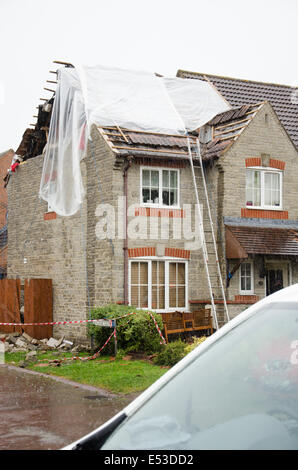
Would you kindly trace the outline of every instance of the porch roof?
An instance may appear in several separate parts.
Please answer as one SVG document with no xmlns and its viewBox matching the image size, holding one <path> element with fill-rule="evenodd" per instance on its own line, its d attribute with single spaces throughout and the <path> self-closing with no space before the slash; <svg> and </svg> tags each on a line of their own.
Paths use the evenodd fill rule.
<svg viewBox="0 0 298 470">
<path fill-rule="evenodd" d="M 245 258 L 250 254 L 279 255 L 290 255 L 298 256 L 298 229 L 290 228 L 281 228 L 246 226 L 226 226 L 226 255 L 228 259 Z"/>
</svg>

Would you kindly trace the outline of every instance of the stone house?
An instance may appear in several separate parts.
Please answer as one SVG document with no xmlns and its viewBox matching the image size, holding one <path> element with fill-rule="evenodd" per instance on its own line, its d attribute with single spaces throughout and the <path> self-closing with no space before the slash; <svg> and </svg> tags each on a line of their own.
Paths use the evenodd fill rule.
<svg viewBox="0 0 298 470">
<path fill-rule="evenodd" d="M 142 132 L 115 127 L 101 128 L 92 126 L 92 139 L 81 167 L 86 196 L 80 211 L 71 217 L 60 217 L 38 197 L 43 161 L 43 154 L 28 159 L 21 165 L 9 184 L 9 226 L 8 277 L 15 277 L 15 273 L 23 280 L 29 277 L 52 278 L 54 290 L 54 321 L 87 319 L 90 307 L 112 303 L 128 303 L 140 308 L 149 308 L 158 312 L 173 311 L 188 311 L 211 304 L 203 258 L 195 223 L 196 201 L 186 137 Z M 235 316 L 247 306 L 277 288 L 298 281 L 297 257 L 298 253 L 298 209 L 296 204 L 298 168 L 296 164 L 297 150 L 270 103 L 264 101 L 236 107 L 214 118 L 204 129 L 202 152 L 219 257 L 230 315 Z M 224 323 L 223 301 L 212 244 L 210 222 L 207 217 L 206 200 L 196 148 L 197 133 L 191 133 L 190 139 L 193 155 L 199 199 L 203 210 L 204 229 L 209 257 L 209 267 L 219 323 Z M 58 326 L 55 332 L 85 339 L 86 330 L 85 326 Z"/>
</svg>

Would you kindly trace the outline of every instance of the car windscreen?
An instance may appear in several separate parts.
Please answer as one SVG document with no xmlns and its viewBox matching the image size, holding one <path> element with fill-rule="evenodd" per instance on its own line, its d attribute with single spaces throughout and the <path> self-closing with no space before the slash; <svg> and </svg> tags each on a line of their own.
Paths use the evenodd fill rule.
<svg viewBox="0 0 298 470">
<path fill-rule="evenodd" d="M 130 417 L 121 424 L 105 443 L 102 449 L 257 449 L 298 449 L 298 303 L 276 303 L 263 307 L 255 314 L 220 338 L 175 376 Z"/>
</svg>

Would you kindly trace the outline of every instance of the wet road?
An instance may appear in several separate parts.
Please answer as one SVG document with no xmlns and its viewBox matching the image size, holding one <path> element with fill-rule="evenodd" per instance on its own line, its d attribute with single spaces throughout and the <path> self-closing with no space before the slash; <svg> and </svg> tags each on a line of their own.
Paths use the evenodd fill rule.
<svg viewBox="0 0 298 470">
<path fill-rule="evenodd" d="M 0 365 L 0 450 L 26 449 L 59 449 L 91 431 L 106 421 L 128 404 L 136 396 L 117 397 L 94 387 L 80 387 L 46 377 L 28 373 L 23 370 Z"/>
</svg>

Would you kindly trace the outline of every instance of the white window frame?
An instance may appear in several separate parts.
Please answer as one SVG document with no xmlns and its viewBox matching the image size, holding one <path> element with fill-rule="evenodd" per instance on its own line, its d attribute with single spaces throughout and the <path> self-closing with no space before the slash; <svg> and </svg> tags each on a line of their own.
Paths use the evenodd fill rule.
<svg viewBox="0 0 298 470">
<path fill-rule="evenodd" d="M 261 184 L 261 204 L 260 206 L 252 205 L 248 205 L 246 199 L 246 208 L 259 209 L 274 210 L 278 210 L 278 211 L 282 210 L 283 206 L 282 193 L 283 193 L 282 189 L 283 185 L 283 172 L 279 170 L 272 168 L 268 169 L 268 167 L 250 167 L 246 169 L 246 183 L 247 185 L 247 172 L 250 171 L 258 171 L 260 172 Z M 279 179 L 280 185 L 280 205 L 278 206 L 265 205 L 264 203 L 265 199 L 265 173 L 269 173 L 278 174 L 280 175 Z M 246 185 L 245 186 L 245 199 L 246 197 Z"/>
<path fill-rule="evenodd" d="M 246 260 L 242 263 L 241 264 L 239 270 L 239 290 L 240 294 L 245 295 L 253 295 L 254 293 L 254 264 L 252 260 Z M 250 264 L 251 268 L 251 289 L 249 290 L 242 290 L 241 287 L 241 269 L 244 264 Z"/>
<path fill-rule="evenodd" d="M 140 169 L 140 202 L 141 206 L 146 207 L 162 208 L 175 209 L 180 209 L 180 173 L 179 169 L 163 167 L 141 166 Z M 143 170 L 155 171 L 159 171 L 159 201 L 162 201 L 162 171 L 175 171 L 177 174 L 177 205 L 165 205 L 160 202 L 158 203 L 144 203 L 143 200 L 142 190 L 143 188 L 143 180 L 142 176 L 143 174 Z"/>
<path fill-rule="evenodd" d="M 140 308 L 140 310 L 151 310 L 157 313 L 167 312 L 182 311 L 180 312 L 188 311 L 188 261 L 180 258 L 161 257 L 147 257 L 145 258 L 134 258 L 129 261 L 128 271 L 129 287 L 129 291 L 128 295 L 129 299 L 129 305 L 131 305 L 131 264 L 134 262 L 148 262 L 148 308 Z M 180 263 L 185 265 L 185 307 L 180 307 L 169 308 L 169 263 Z M 165 309 L 152 309 L 152 261 L 157 261 L 165 263 Z"/>
</svg>

